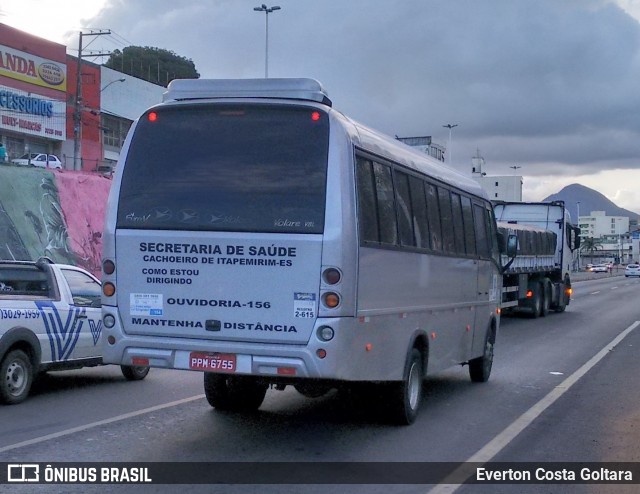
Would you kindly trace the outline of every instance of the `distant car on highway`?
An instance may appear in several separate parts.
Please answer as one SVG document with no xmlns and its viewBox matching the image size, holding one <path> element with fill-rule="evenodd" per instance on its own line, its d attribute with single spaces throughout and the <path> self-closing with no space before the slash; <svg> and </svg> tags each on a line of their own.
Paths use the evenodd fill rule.
<svg viewBox="0 0 640 494">
<path fill-rule="evenodd" d="M 62 169 L 62 164 L 58 157 L 55 155 L 43 153 L 28 153 L 18 158 L 12 160 L 12 163 L 20 165 L 30 165 L 43 168 Z"/>
<path fill-rule="evenodd" d="M 606 264 L 598 264 L 593 266 L 592 265 L 591 272 L 609 272 L 609 266 Z"/>
<path fill-rule="evenodd" d="M 625 277 L 637 276 L 640 277 L 640 264 L 628 264 L 625 269 Z"/>
</svg>

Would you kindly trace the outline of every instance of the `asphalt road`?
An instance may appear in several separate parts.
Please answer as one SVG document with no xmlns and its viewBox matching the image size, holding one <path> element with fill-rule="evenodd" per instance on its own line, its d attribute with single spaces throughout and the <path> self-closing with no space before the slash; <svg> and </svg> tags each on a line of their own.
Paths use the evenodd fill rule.
<svg viewBox="0 0 640 494">
<path fill-rule="evenodd" d="M 574 283 L 574 297 L 566 312 L 534 320 L 519 316 L 503 317 L 492 377 L 488 384 L 471 384 L 466 368 L 456 368 L 427 378 L 422 413 L 411 427 L 389 426 L 369 405 L 334 392 L 317 399 L 307 399 L 288 388 L 283 392 L 270 390 L 260 411 L 248 415 L 224 414 L 211 409 L 202 396 L 202 377 L 199 373 L 153 370 L 144 382 L 126 383 L 115 366 L 51 374 L 36 386 L 33 396 L 22 405 L 0 408 L 0 462 L 253 462 L 293 462 L 291 469 L 304 471 L 304 462 L 381 462 L 380 468 L 394 468 L 388 462 L 527 462 L 535 464 L 552 461 L 640 461 L 640 387 L 636 385 L 640 369 L 636 348 L 640 346 L 639 310 L 640 280 L 610 276 Z M 318 492 L 379 493 L 528 493 L 637 492 L 637 487 L 569 484 L 457 486 L 409 485 L 186 485 L 143 486 L 83 485 L 44 486 L 0 485 L 0 492 L 68 492 L 72 493 L 117 492 L 313 493 Z"/>
</svg>

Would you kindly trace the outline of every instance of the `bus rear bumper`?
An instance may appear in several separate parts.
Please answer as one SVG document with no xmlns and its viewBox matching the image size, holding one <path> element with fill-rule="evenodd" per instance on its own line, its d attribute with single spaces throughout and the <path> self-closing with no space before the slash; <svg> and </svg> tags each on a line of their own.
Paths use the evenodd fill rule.
<svg viewBox="0 0 640 494">
<path fill-rule="evenodd" d="M 402 379 L 406 350 L 406 345 L 390 345 L 388 335 L 380 334 L 382 340 L 375 344 L 376 338 L 359 328 L 354 318 L 329 319 L 325 319 L 317 324 L 331 324 L 336 334 L 333 340 L 325 342 L 314 336 L 304 344 L 284 344 L 222 341 L 149 335 L 125 334 L 120 324 L 103 330 L 103 359 L 105 363 L 124 365 L 146 365 L 157 368 L 234 373 L 240 375 L 253 375 L 266 378 L 313 379 L 344 381 L 393 381 Z M 216 360 L 215 365 L 211 364 L 210 359 Z"/>
</svg>

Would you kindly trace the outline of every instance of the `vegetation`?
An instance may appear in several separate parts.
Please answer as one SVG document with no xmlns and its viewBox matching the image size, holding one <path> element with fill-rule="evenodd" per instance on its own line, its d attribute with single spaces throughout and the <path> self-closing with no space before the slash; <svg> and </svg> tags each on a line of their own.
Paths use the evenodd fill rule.
<svg viewBox="0 0 640 494">
<path fill-rule="evenodd" d="M 590 237 L 582 238 L 580 249 L 580 251 L 589 253 L 591 259 L 591 263 L 593 263 L 594 252 L 598 250 L 603 248 L 601 239 L 597 238 Z"/>
<path fill-rule="evenodd" d="M 166 87 L 170 81 L 174 79 L 195 78 L 200 77 L 192 60 L 178 55 L 172 51 L 151 47 L 128 46 L 121 51 L 116 49 L 111 55 L 105 66 L 123 73 Z"/>
</svg>

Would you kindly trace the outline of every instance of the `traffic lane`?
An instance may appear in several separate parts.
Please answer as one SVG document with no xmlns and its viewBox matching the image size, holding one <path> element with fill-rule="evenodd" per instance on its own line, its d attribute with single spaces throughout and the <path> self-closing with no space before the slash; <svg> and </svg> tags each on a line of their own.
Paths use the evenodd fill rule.
<svg viewBox="0 0 640 494">
<path fill-rule="evenodd" d="M 335 393 L 318 400 L 307 400 L 291 390 L 282 393 L 270 391 L 262 409 L 255 414 L 243 415 L 220 414 L 210 409 L 204 400 L 168 409 L 66 437 L 10 452 L 35 461 L 80 461 L 88 457 L 100 461 L 460 461 L 467 458 L 560 382 L 558 376 L 549 372 L 543 349 L 564 347 L 559 356 L 564 364 L 583 344 L 594 351 L 590 333 L 600 334 L 598 320 L 604 316 L 599 310 L 585 318 L 595 324 L 580 328 L 578 340 L 563 343 L 572 326 L 554 336 L 539 338 L 573 312 L 567 312 L 536 320 L 515 318 L 504 325 L 499 340 L 507 358 L 498 358 L 491 381 L 483 385 L 469 383 L 466 369 L 456 368 L 428 379 L 423 413 L 412 427 L 389 427 L 361 407 L 353 406 Z M 510 341 L 525 340 L 525 352 L 532 355 L 515 355 Z M 520 379 L 516 371 L 529 368 Z M 637 298 L 637 291 L 627 294 Z M 538 382 L 532 386 L 532 375 Z M 615 327 L 607 327 L 607 331 L 615 331 Z"/>
<path fill-rule="evenodd" d="M 161 369 L 152 369 L 143 381 L 126 381 L 118 366 L 109 365 L 98 367 L 56 372 L 49 372 L 39 377 L 34 383 L 30 396 L 22 404 L 7 406 L 0 406 L 0 448 L 13 444 L 71 429 L 139 410 L 190 397 L 203 394 L 202 377 L 187 371 L 172 371 Z"/>
<path fill-rule="evenodd" d="M 282 432 L 281 427 L 297 427 L 295 436 L 303 439 L 286 448 L 266 448 L 257 441 L 252 451 L 265 451 L 265 456 L 256 456 L 255 461 L 291 461 L 299 459 L 298 453 L 288 456 L 292 452 L 300 452 L 312 459 L 322 458 L 327 461 L 397 461 L 398 455 L 390 454 L 389 449 L 374 442 L 369 449 L 370 438 L 354 435 L 353 428 L 360 427 L 390 436 L 406 447 L 407 457 L 415 461 L 459 461 L 465 459 L 474 447 L 479 448 L 485 439 L 500 431 L 505 422 L 513 419 L 561 381 L 563 375 L 577 368 L 598 350 L 594 345 L 595 337 L 584 338 L 591 333 L 602 337 L 599 325 L 579 327 L 571 321 L 584 314 L 568 312 L 536 320 L 516 319 L 504 325 L 498 341 L 496 362 L 491 382 L 484 384 L 473 384 L 469 382 L 466 368 L 458 368 L 433 376 L 427 380 L 424 408 L 417 424 L 410 428 L 389 428 L 381 418 L 357 401 L 353 402 L 335 393 L 317 401 L 303 398 L 291 389 L 284 393 L 271 390 L 257 415 L 226 415 L 210 411 L 203 399 L 180 408 L 189 418 L 188 423 L 198 426 L 181 431 L 181 439 L 192 432 L 194 445 L 202 438 L 205 443 L 215 442 L 230 460 L 251 459 L 235 441 L 238 436 L 245 438 L 246 432 L 263 428 L 261 436 L 270 438 L 269 444 L 277 444 Z M 139 454 L 148 449 L 158 454 L 158 460 L 174 461 L 179 458 L 195 461 L 212 461 L 220 459 L 207 448 L 189 448 L 178 453 L 165 444 L 161 434 L 159 442 L 155 437 L 147 439 Z M 319 451 L 308 450 L 318 430 L 329 424 L 339 433 L 330 444 L 344 438 L 338 453 L 326 449 L 326 444 L 321 441 Z M 216 430 L 221 427 L 229 431 L 229 437 L 218 438 Z M 586 316 L 587 321 L 594 322 L 603 314 Z M 607 323 L 608 330 L 612 335 L 616 327 Z M 437 424 L 446 424 L 456 429 L 453 435 L 450 429 Z M 173 409 L 157 413 L 168 414 L 170 421 Z M 200 388 L 202 374 L 190 373 L 198 378 Z M 172 419 L 180 422 L 182 414 Z M 423 437 L 429 438 L 427 449 Z M 446 448 L 432 446 L 446 444 Z M 357 444 L 356 450 L 349 444 Z"/>
<path fill-rule="evenodd" d="M 599 282 L 593 281 L 581 282 L 575 291 L 571 302 L 564 313 L 551 312 L 547 317 L 532 319 L 525 313 L 501 317 L 501 325 L 496 346 L 496 365 L 501 366 L 506 358 L 510 361 L 517 360 L 519 365 L 509 366 L 508 375 L 516 383 L 524 383 L 528 378 L 530 386 L 539 386 L 556 379 L 561 375 L 567 375 L 574 371 L 625 328 L 640 318 L 637 308 L 636 302 L 640 293 L 640 280 L 625 282 L 623 278 L 616 281 Z"/>
<path fill-rule="evenodd" d="M 584 281 L 579 281 L 572 284 L 574 298 L 576 296 L 582 296 L 594 293 L 600 290 L 617 289 L 616 287 L 627 286 L 636 286 L 640 284 L 640 278 L 627 278 L 623 276 L 610 276 Z"/>
<path fill-rule="evenodd" d="M 497 462 L 525 462 L 545 468 L 545 462 L 639 462 L 640 458 L 640 389 L 637 382 L 640 371 L 640 360 L 637 355 L 640 344 L 640 330 L 636 329 L 630 334 L 566 393 L 493 459 Z M 578 485 L 574 484 L 546 486 L 518 484 L 503 484 L 464 486 L 458 490 L 458 494 L 475 493 L 499 494 L 504 493 L 539 493 L 543 489 L 556 494 L 593 493 L 603 494 L 638 493 L 638 478 L 635 485 Z"/>
</svg>

